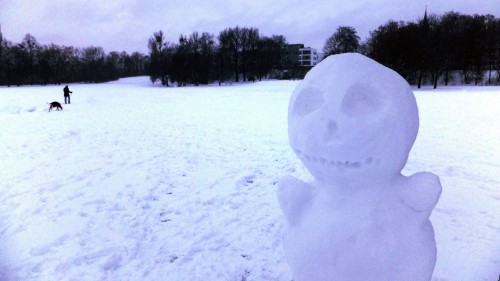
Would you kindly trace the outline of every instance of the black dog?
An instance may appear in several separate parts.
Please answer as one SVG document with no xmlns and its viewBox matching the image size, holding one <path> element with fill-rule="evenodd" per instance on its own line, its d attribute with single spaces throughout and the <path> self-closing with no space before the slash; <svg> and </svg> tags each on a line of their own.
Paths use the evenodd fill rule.
<svg viewBox="0 0 500 281">
<path fill-rule="evenodd" d="M 63 109 L 60 103 L 55 101 L 52 102 L 47 104 L 49 104 L 49 106 L 50 106 L 48 111 L 49 111 L 50 113 L 51 109 L 56 108 L 56 110 L 61 110 Z"/>
</svg>

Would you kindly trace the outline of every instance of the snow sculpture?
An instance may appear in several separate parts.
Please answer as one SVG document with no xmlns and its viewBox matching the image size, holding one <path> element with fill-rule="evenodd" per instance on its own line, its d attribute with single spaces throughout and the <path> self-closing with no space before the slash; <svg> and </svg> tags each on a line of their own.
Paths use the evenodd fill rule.
<svg viewBox="0 0 500 281">
<path fill-rule="evenodd" d="M 279 181 L 278 199 L 289 225 L 289 229 L 283 241 L 286 258 L 292 270 L 295 281 L 359 280 L 392 281 L 398 280 L 427 281 L 431 279 L 436 259 L 436 248 L 433 229 L 429 217 L 440 196 L 441 188 L 438 176 L 423 171 L 406 178 L 401 173 L 417 134 L 419 123 L 417 106 L 412 90 L 405 80 L 395 72 L 360 54 L 343 54 L 329 57 L 313 68 L 296 88 L 289 103 L 288 129 L 290 145 L 316 180 L 310 184 L 288 175 Z"/>
</svg>

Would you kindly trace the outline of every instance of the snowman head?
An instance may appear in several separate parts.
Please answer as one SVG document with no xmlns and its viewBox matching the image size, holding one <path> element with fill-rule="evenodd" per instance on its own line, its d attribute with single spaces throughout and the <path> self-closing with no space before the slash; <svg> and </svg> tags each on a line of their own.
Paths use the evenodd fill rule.
<svg viewBox="0 0 500 281">
<path fill-rule="evenodd" d="M 343 181 L 358 181 L 362 179 L 378 179 L 400 173 L 407 160 L 409 152 L 416 138 L 419 123 L 417 106 L 412 90 L 406 81 L 397 73 L 362 55 L 350 53 L 328 57 L 310 71 L 296 88 L 290 100 L 288 121 L 289 125 L 289 138 L 292 148 L 314 177 L 320 182 Z"/>
</svg>

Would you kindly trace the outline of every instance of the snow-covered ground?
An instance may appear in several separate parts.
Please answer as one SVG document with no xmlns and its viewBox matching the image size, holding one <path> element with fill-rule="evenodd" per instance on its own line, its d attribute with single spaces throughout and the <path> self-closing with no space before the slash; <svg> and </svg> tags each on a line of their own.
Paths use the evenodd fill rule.
<svg viewBox="0 0 500 281">
<path fill-rule="evenodd" d="M 103 84 L 72 84 L 72 105 L 63 105 L 64 111 L 47 112 L 47 101 L 63 101 L 62 86 L 0 88 L 0 280 L 229 280 L 272 280 L 289 281 L 293 279 L 282 250 L 281 237 L 286 224 L 276 198 L 277 181 L 281 176 L 290 174 L 302 179 L 312 178 L 287 144 L 287 107 L 297 81 L 272 81 L 224 86 L 165 88 L 150 84 L 145 76 Z M 500 271 L 500 87 L 443 87 L 437 90 L 414 90 L 420 113 L 420 131 L 403 173 L 410 174 L 421 171 L 430 171 L 440 176 L 443 192 L 431 218 L 436 234 L 438 255 L 433 281 L 497 281 Z"/>
</svg>

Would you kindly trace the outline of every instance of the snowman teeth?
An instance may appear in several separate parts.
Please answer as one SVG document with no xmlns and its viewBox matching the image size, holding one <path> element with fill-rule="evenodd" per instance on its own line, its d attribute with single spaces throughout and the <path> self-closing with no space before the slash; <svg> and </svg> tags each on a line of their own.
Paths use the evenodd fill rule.
<svg viewBox="0 0 500 281">
<path fill-rule="evenodd" d="M 330 160 L 320 157 L 313 156 L 302 153 L 302 151 L 298 149 L 294 149 L 299 158 L 305 161 L 330 167 L 335 168 L 335 167 L 340 168 L 360 168 L 363 166 L 370 166 L 374 165 L 377 166 L 381 163 L 379 159 L 374 159 L 371 157 L 366 158 L 364 161 L 350 161 Z"/>
</svg>

